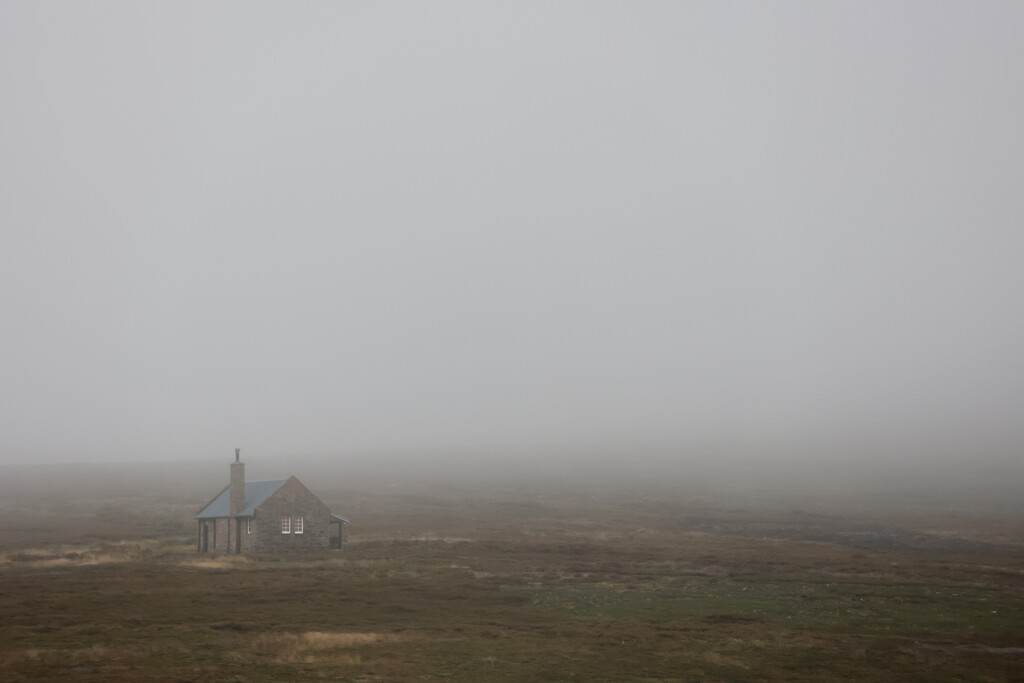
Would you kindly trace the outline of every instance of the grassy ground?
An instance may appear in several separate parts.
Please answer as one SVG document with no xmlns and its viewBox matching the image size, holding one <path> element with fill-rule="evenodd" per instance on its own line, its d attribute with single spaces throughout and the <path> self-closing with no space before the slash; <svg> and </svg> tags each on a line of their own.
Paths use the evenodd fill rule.
<svg viewBox="0 0 1024 683">
<path fill-rule="evenodd" d="M 347 550 L 293 561 L 195 555 L 188 505 L 137 506 L 133 501 L 79 506 L 73 527 L 56 523 L 67 510 L 7 510 L 0 536 L 0 681 L 565 681 L 1024 681 L 1024 544 L 1013 520 L 905 518 L 897 524 L 781 508 L 698 507 L 681 499 L 534 495 L 519 492 L 453 491 L 426 487 L 417 490 L 349 493 L 346 511 L 355 518 Z"/>
</svg>

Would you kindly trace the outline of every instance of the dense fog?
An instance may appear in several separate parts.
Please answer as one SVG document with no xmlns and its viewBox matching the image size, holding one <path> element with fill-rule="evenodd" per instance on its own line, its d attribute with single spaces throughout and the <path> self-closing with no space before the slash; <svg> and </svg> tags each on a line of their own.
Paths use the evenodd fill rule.
<svg viewBox="0 0 1024 683">
<path fill-rule="evenodd" d="M 1023 4 L 1007 2 L 736 3 L 714 2 L 321 3 L 3 3 L 0 15 L 0 463 L 208 461 L 224 467 L 238 446 L 252 462 L 384 461 L 400 472 L 462 462 L 499 472 L 555 461 L 659 480 L 665 471 L 747 462 L 782 464 L 818 474 L 927 470 L 952 480 L 985 460 L 991 482 L 1013 473 L 1023 444 L 1024 241 Z"/>
</svg>

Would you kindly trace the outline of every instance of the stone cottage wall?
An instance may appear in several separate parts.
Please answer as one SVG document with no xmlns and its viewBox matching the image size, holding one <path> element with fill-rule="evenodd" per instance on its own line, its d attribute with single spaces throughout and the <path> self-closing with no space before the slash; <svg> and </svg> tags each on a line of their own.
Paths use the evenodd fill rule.
<svg viewBox="0 0 1024 683">
<path fill-rule="evenodd" d="M 259 507 L 254 518 L 253 545 L 255 552 L 269 554 L 324 550 L 329 547 L 329 531 L 330 509 L 296 479 L 292 477 Z M 284 515 L 293 518 L 293 532 L 288 534 L 281 533 L 281 519 Z M 294 534 L 294 517 L 303 516 L 303 534 Z"/>
<path fill-rule="evenodd" d="M 246 518 L 218 518 L 203 520 L 198 527 L 197 549 L 201 552 L 202 542 L 202 525 L 206 524 L 209 528 L 209 553 L 236 553 L 236 529 L 239 529 L 239 536 L 241 540 L 241 553 L 250 553 L 256 549 L 257 525 L 254 521 L 251 527 L 252 532 L 247 532 Z"/>
<path fill-rule="evenodd" d="M 208 521 L 210 527 L 209 544 L 209 553 L 224 553 L 228 551 L 228 518 L 216 518 Z"/>
<path fill-rule="evenodd" d="M 214 553 L 224 553 L 228 552 L 227 548 L 227 544 L 229 532 L 227 529 L 227 517 L 220 517 L 214 522 L 217 526 L 217 531 L 215 537 L 217 541 L 215 546 L 211 539 L 210 545 L 214 547 Z"/>
<path fill-rule="evenodd" d="M 257 524 L 254 518 L 239 518 L 240 524 L 241 552 L 246 555 L 254 552 L 256 546 L 257 530 Z M 251 526 L 247 526 L 247 521 L 251 521 Z M 251 532 L 247 530 L 251 528 Z"/>
<path fill-rule="evenodd" d="M 208 553 L 221 553 L 234 552 L 234 532 L 229 533 L 229 525 L 234 524 L 234 520 L 228 518 L 204 519 L 198 527 L 199 538 L 197 540 L 197 547 L 201 552 L 202 534 L 202 528 L 203 524 L 208 525 L 209 531 L 209 542 Z M 243 522 L 243 544 L 245 541 L 244 521 Z"/>
</svg>

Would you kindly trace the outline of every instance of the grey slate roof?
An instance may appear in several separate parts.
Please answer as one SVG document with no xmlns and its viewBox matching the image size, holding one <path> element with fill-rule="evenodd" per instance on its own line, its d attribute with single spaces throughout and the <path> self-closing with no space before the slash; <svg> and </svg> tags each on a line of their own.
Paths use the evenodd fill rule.
<svg viewBox="0 0 1024 683">
<path fill-rule="evenodd" d="M 351 523 L 349 519 L 341 515 L 335 513 L 331 513 L 331 518 L 336 521 L 342 522 L 347 524 Z"/>
<path fill-rule="evenodd" d="M 266 481 L 253 481 L 245 483 L 245 498 L 246 506 L 237 516 L 246 517 L 252 516 L 256 508 L 264 502 L 280 488 L 288 480 L 268 480 Z M 229 516 L 229 487 L 226 487 L 196 515 L 196 519 L 205 519 Z"/>
</svg>

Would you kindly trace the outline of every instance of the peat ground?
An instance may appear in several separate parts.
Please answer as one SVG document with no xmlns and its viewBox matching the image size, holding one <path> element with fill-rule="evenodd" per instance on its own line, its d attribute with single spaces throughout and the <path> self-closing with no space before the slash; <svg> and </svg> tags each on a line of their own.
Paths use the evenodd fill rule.
<svg viewBox="0 0 1024 683">
<path fill-rule="evenodd" d="M 929 514 L 854 515 L 839 506 L 826 513 L 795 509 L 786 503 L 698 505 L 688 496 L 598 495 L 426 485 L 332 492 L 330 503 L 354 517 L 348 548 L 320 556 L 289 560 L 196 556 L 191 534 L 196 500 L 170 496 L 144 503 L 137 498 L 7 496 L 0 530 L 0 680 L 9 681 L 588 681 L 1024 681 L 1024 540 L 1018 520 Z"/>
</svg>

